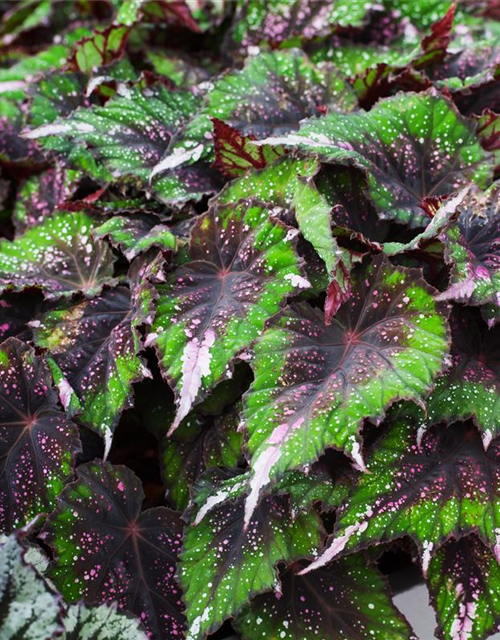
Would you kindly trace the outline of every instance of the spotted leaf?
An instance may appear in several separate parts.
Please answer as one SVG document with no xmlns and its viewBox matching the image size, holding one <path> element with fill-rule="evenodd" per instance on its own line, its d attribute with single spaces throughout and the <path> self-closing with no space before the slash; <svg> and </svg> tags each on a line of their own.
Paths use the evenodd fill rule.
<svg viewBox="0 0 500 640">
<path fill-rule="evenodd" d="M 252 602 L 237 618 L 236 625 L 244 640 L 263 640 L 267 638 L 280 638 L 284 640 L 316 640 L 321 637 L 330 640 L 347 640 L 353 638 L 361 640 L 406 640 L 415 639 L 407 622 L 392 603 L 388 585 L 375 568 L 368 566 L 362 556 L 354 555 L 337 562 L 327 569 L 322 569 L 305 576 L 298 575 L 298 571 L 305 566 L 305 562 L 297 562 L 286 569 L 280 576 L 280 581 L 273 592 L 257 596 Z"/>
<path fill-rule="evenodd" d="M 173 91 L 160 84 L 149 87 L 133 87 L 124 95 L 113 98 L 104 105 L 78 109 L 67 117 L 29 131 L 24 136 L 29 139 L 40 139 L 49 136 L 56 136 L 86 145 L 98 162 L 102 162 L 115 178 L 123 176 L 137 179 L 147 189 L 152 168 L 157 165 L 166 152 L 173 137 L 196 109 L 200 100 L 188 91 Z M 180 201 L 213 190 L 210 170 L 196 166 L 192 169 L 182 168 L 164 178 L 157 176 L 152 184 L 155 194 L 161 199 L 176 199 L 178 193 Z M 65 147 L 64 154 L 70 153 L 71 147 Z"/>
<path fill-rule="evenodd" d="M 174 580 L 176 557 L 181 544 L 182 529 L 180 518 L 164 506 L 140 512 L 144 495 L 139 479 L 126 467 L 97 462 L 79 466 L 77 481 L 67 486 L 61 496 L 59 505 L 44 527 L 42 536 L 54 550 L 55 557 L 51 572 L 51 578 L 69 603 L 81 600 L 90 603 L 117 603 L 119 609 L 132 612 L 141 620 L 150 638 L 156 640 L 167 637 L 182 637 L 183 621 L 180 589 Z"/>
<path fill-rule="evenodd" d="M 90 297 L 97 294 L 105 283 L 113 283 L 113 254 L 105 242 L 92 240 L 91 232 L 96 223 L 89 215 L 82 211 L 75 212 L 57 212 L 12 241 L 4 240 L 0 241 L 0 289 L 11 288 L 18 291 L 30 286 L 40 286 L 47 298 L 68 297 L 79 291 Z"/>
<path fill-rule="evenodd" d="M 66 304 L 46 313 L 40 319 L 35 330 L 35 343 L 49 351 L 49 362 L 59 389 L 62 404 L 70 414 L 79 413 L 79 419 L 104 437 L 107 453 L 111 444 L 112 434 L 122 410 L 131 406 L 132 384 L 150 374 L 138 354 L 142 346 L 137 326 L 145 321 L 142 296 L 149 294 L 139 288 L 133 296 L 127 288 L 121 286 L 114 289 L 107 289 L 97 298 Z"/>
<path fill-rule="evenodd" d="M 138 213 L 127 215 L 115 215 L 93 230 L 93 238 L 109 238 L 113 246 L 119 247 L 129 261 L 153 247 L 157 247 L 164 250 L 175 251 L 177 244 L 176 238 L 166 225 L 160 223 L 156 216 Z"/>
<path fill-rule="evenodd" d="M 448 427 L 442 424 L 433 427 L 419 437 L 418 428 L 424 413 L 408 406 L 397 412 L 388 431 L 376 445 L 367 465 L 369 472 L 360 477 L 340 511 L 331 544 L 307 570 L 323 566 L 337 556 L 408 535 L 414 539 L 420 551 L 424 573 L 428 570 L 432 554 L 451 536 L 458 537 L 475 532 L 495 555 L 500 559 L 500 512 L 497 496 L 500 485 L 500 441 L 494 439 L 486 451 L 478 431 L 471 422 L 458 422 Z"/>
<path fill-rule="evenodd" d="M 247 348 L 263 329 L 265 321 L 277 312 L 287 296 L 310 284 L 301 274 L 301 263 L 295 251 L 292 231 L 279 221 L 269 217 L 269 212 L 257 202 L 245 201 L 238 205 L 216 208 L 198 219 L 192 229 L 188 262 L 178 267 L 168 278 L 166 284 L 158 286 L 157 313 L 148 342 L 154 341 L 161 366 L 177 397 L 177 413 L 170 432 L 176 429 L 195 403 L 200 402 L 220 380 L 231 377 L 234 358 L 242 349 Z"/>
<path fill-rule="evenodd" d="M 190 489 L 205 470 L 217 467 L 232 469 L 237 467 L 242 458 L 243 436 L 237 430 L 239 419 L 237 411 L 233 411 L 214 419 L 207 419 L 195 414 L 190 414 L 182 423 L 173 436 L 161 438 L 160 442 L 162 469 L 162 478 L 168 493 L 168 498 L 177 509 L 182 510 L 187 508 L 190 497 Z"/>
<path fill-rule="evenodd" d="M 14 337 L 0 344 L 0 530 L 11 531 L 28 523 L 38 514 L 52 510 L 65 482 L 72 477 L 75 456 L 81 448 L 77 428 L 60 409 L 49 370 L 41 358 L 35 356 L 34 350 Z"/>
<path fill-rule="evenodd" d="M 297 129 L 302 119 L 319 114 L 319 110 L 350 111 L 356 106 L 355 96 L 348 83 L 333 66 L 315 67 L 303 52 L 292 49 L 284 51 L 266 52 L 248 58 L 243 69 L 230 72 L 220 77 L 206 95 L 203 108 L 187 125 L 178 142 L 172 145 L 167 155 L 154 170 L 155 174 L 183 163 L 196 161 L 203 155 L 212 154 L 212 118 L 217 118 L 238 131 L 243 136 L 253 136 L 258 140 L 270 135 L 278 135 Z"/>
<path fill-rule="evenodd" d="M 271 589 L 276 580 L 275 565 L 280 561 L 289 561 L 297 558 L 311 555 L 317 547 L 321 533 L 321 528 L 316 516 L 301 514 L 294 521 L 291 517 L 290 502 L 286 497 L 269 497 L 262 501 L 248 527 L 244 527 L 244 504 L 242 493 L 245 483 L 239 476 L 225 481 L 215 489 L 208 486 L 203 487 L 196 499 L 199 508 L 193 522 L 187 529 L 184 547 L 180 560 L 180 579 L 185 591 L 186 613 L 188 624 L 187 640 L 201 640 L 209 633 L 217 629 L 225 619 L 237 614 L 252 596 Z"/>
<path fill-rule="evenodd" d="M 438 637 L 443 640 L 484 640 L 496 631 L 500 622 L 500 602 L 497 585 L 500 580 L 500 567 L 497 560 L 476 536 L 472 535 L 457 540 L 451 540 L 438 550 L 430 563 L 427 578 L 428 585 L 438 621 Z"/>
<path fill-rule="evenodd" d="M 415 272 L 389 266 L 384 260 L 378 259 L 354 275 L 352 297 L 342 306 L 330 325 L 325 325 L 323 313 L 305 303 L 292 306 L 271 321 L 255 347 L 255 356 L 251 364 L 255 379 L 246 396 L 244 420 L 248 433 L 252 464 L 251 492 L 246 505 L 248 519 L 256 505 L 263 487 L 288 469 L 310 464 L 328 447 L 333 446 L 348 453 L 360 467 L 364 468 L 358 431 L 364 418 L 382 419 L 388 406 L 398 399 L 409 398 L 419 401 L 430 389 L 436 375 L 441 371 L 447 348 L 447 331 L 446 312 L 434 303 L 431 289 Z"/>
<path fill-rule="evenodd" d="M 498 349 L 500 330 L 498 326 L 488 330 L 476 309 L 457 308 L 452 315 L 450 323 L 452 332 L 451 353 L 451 368 L 437 381 L 436 388 L 426 402 L 427 408 L 426 424 L 432 424 L 441 421 L 453 422 L 459 420 L 464 420 L 472 417 L 482 433 L 485 446 L 499 434 L 500 412 L 500 353 Z"/>
<path fill-rule="evenodd" d="M 426 218 L 420 206 L 427 197 L 448 195 L 472 180 L 482 187 L 488 186 L 492 178 L 493 160 L 481 147 L 474 126 L 460 115 L 449 100 L 432 91 L 420 94 L 399 94 L 376 104 L 371 111 L 351 114 L 332 114 L 305 122 L 297 133 L 265 139 L 264 143 L 283 144 L 309 153 L 318 154 L 326 161 L 357 166 L 366 172 L 368 179 L 368 191 L 381 217 L 416 227 L 425 226 Z"/>
<path fill-rule="evenodd" d="M 440 299 L 450 299 L 475 305 L 491 303 L 500 308 L 500 223 L 498 199 L 499 187 L 494 185 L 485 193 L 478 191 L 471 192 L 459 208 L 460 212 L 456 225 L 450 228 L 443 236 L 446 262 L 451 265 L 451 274 L 448 288 L 440 295 Z"/>
<path fill-rule="evenodd" d="M 246 48 L 253 45 L 257 45 L 263 41 L 278 43 L 297 37 L 308 39 L 327 33 L 336 25 L 344 27 L 359 27 L 366 21 L 370 11 L 375 3 L 366 2 L 362 0 L 336 0 L 332 2 L 328 0 L 272 0 L 265 5 L 258 0 L 238 0 L 231 33 L 231 39 L 235 46 Z"/>
</svg>

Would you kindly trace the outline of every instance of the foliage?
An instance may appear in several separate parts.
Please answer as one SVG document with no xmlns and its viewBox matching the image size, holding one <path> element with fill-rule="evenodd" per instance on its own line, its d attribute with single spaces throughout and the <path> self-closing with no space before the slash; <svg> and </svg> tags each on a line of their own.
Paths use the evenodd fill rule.
<svg viewBox="0 0 500 640">
<path fill-rule="evenodd" d="M 484 640 L 500 628 L 500 134 L 500 14 L 495 1 L 387 0 L 65 0 L 0 1 L 0 638 L 35 640 L 203 640 L 208 637 L 248 640 L 415 640 L 416 634 L 393 602 L 387 558 L 404 556 L 426 579 L 440 640 Z"/>
</svg>

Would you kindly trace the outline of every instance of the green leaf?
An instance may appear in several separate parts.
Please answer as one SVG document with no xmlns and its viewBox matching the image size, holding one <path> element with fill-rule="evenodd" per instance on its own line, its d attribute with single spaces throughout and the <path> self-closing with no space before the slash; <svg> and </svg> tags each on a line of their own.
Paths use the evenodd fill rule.
<svg viewBox="0 0 500 640">
<path fill-rule="evenodd" d="M 310 285 L 302 275 L 301 262 L 296 253 L 294 235 L 283 223 L 270 217 L 266 208 L 254 201 L 244 201 L 237 205 L 217 208 L 197 219 L 191 231 L 188 262 L 180 266 L 168 276 L 166 284 L 158 286 L 157 314 L 147 344 L 154 342 L 165 376 L 176 393 L 177 411 L 170 433 L 176 429 L 195 403 L 200 402 L 217 383 L 226 378 L 231 378 L 234 358 L 260 334 L 266 321 L 278 311 L 288 295 Z"/>
<path fill-rule="evenodd" d="M 88 608 L 83 602 L 68 607 L 64 619 L 64 633 L 61 640 L 147 640 L 148 637 L 144 631 L 138 618 L 134 618 L 129 614 L 117 611 L 117 604 L 111 605 L 105 604 Z"/>
<path fill-rule="evenodd" d="M 489 330 L 474 309 L 460 307 L 455 310 L 450 319 L 452 333 L 451 352 L 451 367 L 437 382 L 435 389 L 426 402 L 427 412 L 425 424 L 429 425 L 442 421 L 452 422 L 472 418 L 482 433 L 483 441 L 486 448 L 492 439 L 500 434 L 500 353 L 498 349 L 500 330 L 498 326 Z"/>
<path fill-rule="evenodd" d="M 500 512 L 498 494 L 500 487 L 500 442 L 496 438 L 485 451 L 478 430 L 469 422 L 454 423 L 450 428 L 442 424 L 428 429 L 420 439 L 418 430 L 424 414 L 413 407 L 404 407 L 393 416 L 389 430 L 376 444 L 367 464 L 369 472 L 360 477 L 339 513 L 332 542 L 326 550 L 307 570 L 321 567 L 337 556 L 409 535 L 416 543 L 421 555 L 424 575 L 433 554 L 448 538 L 476 533 L 499 560 L 500 556 Z"/>
<path fill-rule="evenodd" d="M 482 305 L 490 303 L 500 308 L 500 223 L 498 197 L 500 192 L 500 186 L 496 183 L 484 193 L 478 190 L 471 191 L 466 199 L 459 207 L 460 214 L 456 223 L 441 236 L 445 247 L 445 260 L 451 267 L 449 287 L 439 295 L 439 299 L 454 300 L 474 305 Z"/>
<path fill-rule="evenodd" d="M 321 534 L 321 526 L 316 516 L 300 514 L 294 520 L 291 515 L 289 500 L 285 497 L 268 497 L 260 504 L 247 528 L 244 527 L 244 504 L 242 489 L 245 485 L 244 476 L 237 476 L 221 483 L 217 488 L 203 487 L 196 501 L 199 507 L 193 522 L 187 527 L 184 549 L 180 557 L 180 579 L 185 591 L 186 615 L 188 622 L 187 640 L 201 640 L 220 626 L 224 620 L 237 614 L 252 596 L 271 589 L 277 580 L 275 566 L 280 561 L 288 561 L 313 554 L 318 546 Z"/>
<path fill-rule="evenodd" d="M 299 468 L 315 461 L 326 448 L 333 446 L 344 451 L 363 469 L 359 431 L 363 419 L 370 418 L 380 422 L 391 403 L 404 398 L 419 401 L 431 388 L 434 379 L 441 370 L 448 347 L 446 310 L 436 305 L 430 288 L 416 272 L 391 266 L 380 258 L 353 274 L 353 293 L 329 325 L 325 325 L 323 313 L 307 304 L 293 305 L 271 321 L 255 347 L 255 355 L 251 365 L 254 372 L 254 381 L 245 397 L 244 423 L 249 435 L 252 471 L 251 492 L 247 502 L 247 519 L 251 515 L 263 487 L 289 469 Z"/>
<path fill-rule="evenodd" d="M 306 565 L 302 562 L 292 565 L 280 575 L 280 581 L 273 592 L 258 596 L 238 616 L 235 625 L 245 640 L 258 640 L 277 638 L 284 640 L 343 640 L 354 638 L 361 640 L 416 640 L 407 622 L 392 602 L 388 585 L 376 569 L 368 566 L 362 555 L 354 555 L 337 562 L 327 569 L 322 569 L 305 576 L 297 575 L 298 571 Z"/>
<path fill-rule="evenodd" d="M 500 599 L 498 586 L 500 582 L 500 566 L 497 560 L 476 536 L 472 535 L 457 540 L 451 540 L 438 550 L 430 563 L 427 575 L 427 580 L 438 623 L 439 637 L 445 640 L 484 640 L 496 631 L 500 622 Z"/>
<path fill-rule="evenodd" d="M 163 250 L 175 251 L 177 247 L 177 239 L 166 225 L 160 223 L 156 216 L 138 213 L 123 215 L 115 215 L 93 230 L 93 237 L 102 239 L 109 238 L 113 246 L 118 247 L 129 261 L 153 247 L 157 247 Z"/>
<path fill-rule="evenodd" d="M 377 103 L 370 111 L 344 115 L 336 113 L 305 122 L 297 133 L 265 139 L 263 143 L 286 145 L 310 154 L 319 154 L 324 161 L 349 165 L 353 164 L 366 172 L 369 184 L 368 191 L 381 217 L 416 227 L 426 226 L 426 218 L 421 208 L 422 201 L 431 196 L 446 196 L 473 180 L 483 188 L 492 180 L 493 157 L 482 149 L 474 126 L 459 114 L 449 100 L 432 91 L 418 94 L 400 94 Z"/>
<path fill-rule="evenodd" d="M 212 118 L 217 118 L 235 129 L 243 136 L 253 135 L 257 140 L 272 135 L 279 135 L 298 128 L 300 120 L 317 114 L 319 108 L 350 112 L 356 105 L 355 95 L 346 80 L 330 65 L 315 67 L 302 51 L 294 50 L 267 52 L 247 58 L 244 68 L 222 75 L 208 92 L 201 110 L 187 125 L 180 138 L 171 148 L 168 154 L 154 170 L 154 174 L 187 162 L 191 163 L 204 156 L 212 154 Z"/>
<path fill-rule="evenodd" d="M 127 288 L 121 286 L 114 289 L 107 289 L 99 296 L 91 300 L 65 304 L 43 315 L 38 322 L 35 331 L 35 343 L 48 350 L 50 365 L 59 388 L 61 401 L 65 409 L 71 414 L 79 413 L 82 422 L 101 434 L 105 441 L 106 455 L 109 450 L 114 429 L 122 411 L 132 406 L 132 383 L 150 375 L 138 353 L 143 348 L 137 326 L 144 323 L 150 304 L 148 288 L 138 287 L 132 296 Z"/>
<path fill-rule="evenodd" d="M 97 295 L 104 285 L 114 283 L 113 272 L 114 257 L 107 244 L 99 240 L 93 240 L 91 233 L 95 223 L 94 219 L 84 211 L 66 212 L 60 211 L 45 219 L 38 225 L 30 228 L 22 235 L 11 241 L 5 239 L 0 242 L 0 290 L 11 288 L 18 291 L 31 286 L 39 286 L 46 297 L 51 299 L 71 296 L 78 291 L 89 297 Z"/>
</svg>

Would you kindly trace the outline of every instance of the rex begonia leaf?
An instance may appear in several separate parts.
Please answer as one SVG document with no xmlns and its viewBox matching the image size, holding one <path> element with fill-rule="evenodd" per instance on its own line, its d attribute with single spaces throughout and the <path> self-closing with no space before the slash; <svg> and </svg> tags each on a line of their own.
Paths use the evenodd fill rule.
<svg viewBox="0 0 500 640">
<path fill-rule="evenodd" d="M 500 509 L 497 497 L 500 486 L 500 441 L 496 438 L 485 451 L 479 432 L 471 422 L 458 422 L 448 426 L 442 424 L 430 427 L 419 440 L 418 428 L 422 420 L 422 412 L 414 407 L 406 407 L 396 412 L 388 431 L 375 445 L 367 464 L 369 472 L 361 476 L 338 513 L 333 540 L 325 551 L 307 570 L 321 567 L 339 554 L 344 554 L 409 535 L 416 543 L 421 554 L 423 570 L 426 574 L 433 553 L 451 536 L 456 538 L 475 532 L 495 555 L 500 559 Z"/>
<path fill-rule="evenodd" d="M 157 311 L 148 342 L 154 341 L 164 374 L 176 393 L 177 413 L 170 432 L 175 430 L 194 404 L 200 402 L 217 383 L 232 375 L 232 366 L 235 356 L 255 339 L 263 329 L 265 321 L 277 312 L 288 296 L 310 285 L 302 275 L 301 262 L 296 253 L 294 235 L 289 227 L 270 217 L 267 208 L 255 201 L 244 201 L 237 205 L 215 208 L 197 220 L 191 231 L 188 262 L 180 266 L 168 276 L 165 284 L 156 286 L 160 297 L 156 303 Z"/>
<path fill-rule="evenodd" d="M 436 612 L 438 623 L 437 636 L 442 640 L 485 640 L 498 629 L 500 622 L 500 599 L 498 587 L 500 580 L 500 565 L 494 556 L 474 534 L 457 540 L 450 540 L 436 552 L 429 565 L 427 580 L 432 602 Z"/>
<path fill-rule="evenodd" d="M 125 286 L 105 290 L 101 295 L 91 300 L 85 300 L 66 304 L 48 312 L 39 319 L 35 331 L 35 343 L 49 351 L 49 362 L 59 389 L 62 405 L 72 414 L 79 413 L 80 420 L 102 435 L 105 441 L 107 453 L 111 444 L 112 434 L 122 410 L 131 407 L 132 383 L 150 375 L 138 352 L 143 348 L 137 326 L 145 322 L 142 295 L 142 290 L 138 287 L 133 295 Z"/>
<path fill-rule="evenodd" d="M 43 218 L 47 217 L 69 199 L 78 185 L 78 172 L 66 169 L 56 165 L 37 175 L 32 176 L 20 183 L 13 211 L 12 218 L 18 232 L 41 223 Z"/>
<path fill-rule="evenodd" d="M 97 462 L 81 465 L 77 472 L 78 480 L 68 485 L 61 496 L 59 504 L 45 525 L 42 534 L 56 554 L 50 576 L 66 600 L 72 602 L 80 600 L 90 603 L 118 603 L 118 608 L 136 614 L 152 639 L 182 637 L 184 622 L 182 613 L 181 592 L 174 579 L 176 558 L 182 542 L 182 526 L 178 515 L 163 506 L 141 512 L 144 495 L 139 479 L 126 467 Z"/>
<path fill-rule="evenodd" d="M 370 111 L 347 114 L 334 113 L 304 122 L 297 133 L 265 139 L 264 143 L 279 144 L 296 148 L 306 153 L 319 154 L 321 158 L 329 162 L 354 165 L 364 170 L 368 178 L 368 193 L 382 218 L 419 227 L 426 225 L 426 217 L 421 208 L 424 199 L 433 196 L 446 196 L 473 180 L 483 188 L 492 180 L 493 158 L 482 149 L 474 125 L 461 116 L 450 101 L 432 91 L 420 94 L 404 93 L 379 102 Z"/>
<path fill-rule="evenodd" d="M 0 606 L 1 610 L 0 623 L 0 637 L 4 640 L 52 640 L 61 636 L 63 629 L 61 622 L 62 614 L 62 602 L 60 597 L 46 582 L 31 564 L 27 563 L 24 558 L 25 551 L 18 542 L 17 538 L 13 535 L 0 542 Z"/>
<path fill-rule="evenodd" d="M 319 35 L 330 32 L 334 26 L 351 27 L 361 26 L 367 18 L 370 10 L 376 4 L 362 0 L 291 0 L 271 0 L 265 4 L 257 0 L 238 0 L 231 30 L 231 39 L 237 46 L 246 48 L 264 41 L 278 43 L 298 36 L 304 39 L 311 39 Z"/>
<path fill-rule="evenodd" d="M 113 25 L 104 29 L 97 29 L 90 35 L 77 42 L 68 61 L 68 66 L 71 70 L 81 72 L 87 75 L 91 74 L 96 70 L 108 65 L 122 57 L 128 39 L 129 31 L 128 27 L 117 25 Z"/>
<path fill-rule="evenodd" d="M 283 640 L 353 640 L 415 640 L 407 622 L 392 602 L 388 585 L 376 568 L 369 566 L 361 555 L 354 555 L 343 559 L 328 567 L 303 576 L 297 574 L 304 565 L 303 561 L 293 564 L 280 575 L 280 581 L 274 591 L 258 596 L 238 616 L 235 625 L 244 640 L 263 640 L 267 638 L 279 638 Z"/>
<path fill-rule="evenodd" d="M 117 606 L 104 604 L 96 606 L 87 606 L 80 602 L 68 607 L 63 618 L 64 630 L 61 640 L 147 640 L 147 636 L 142 627 L 140 620 L 117 610 Z"/>
<path fill-rule="evenodd" d="M 233 127 L 216 118 L 212 118 L 214 130 L 213 132 L 214 140 L 215 166 L 228 177 L 236 177 L 243 174 L 249 169 L 263 169 L 285 153 L 280 147 L 260 146 L 252 144 L 256 139 L 252 133 L 246 136 Z"/>
<path fill-rule="evenodd" d="M 500 352 L 499 348 L 500 326 L 488 329 L 476 310 L 468 308 L 457 308 L 450 317 L 451 335 L 451 367 L 437 381 L 436 388 L 426 401 L 427 411 L 426 423 L 431 424 L 441 421 L 453 422 L 459 420 L 464 420 L 472 417 L 482 433 L 485 446 L 495 437 L 500 434 Z"/>
<path fill-rule="evenodd" d="M 127 259 L 131 260 L 138 255 L 147 251 L 152 247 L 157 247 L 164 250 L 175 251 L 177 246 L 176 238 L 166 225 L 160 223 L 156 216 L 138 213 L 134 213 L 127 215 L 115 215 L 93 230 L 93 238 L 109 238 L 113 246 L 120 248 Z"/>
<path fill-rule="evenodd" d="M 354 93 L 347 81 L 331 64 L 316 68 L 302 51 L 293 49 L 283 51 L 265 52 L 247 58 L 244 68 L 222 75 L 208 92 L 202 109 L 187 125 L 180 138 L 168 151 L 166 156 L 153 171 L 153 175 L 185 162 L 192 162 L 212 152 L 212 117 L 221 120 L 244 136 L 253 135 L 257 140 L 272 135 L 280 135 L 298 128 L 300 120 L 319 114 L 320 110 L 351 111 L 357 105 Z"/>
<path fill-rule="evenodd" d="M 123 176 L 137 179 L 147 189 L 152 170 L 160 162 L 173 138 L 196 109 L 200 99 L 187 91 L 176 91 L 159 84 L 141 89 L 138 85 L 127 90 L 126 95 L 117 95 L 104 105 L 78 109 L 67 117 L 24 133 L 29 140 L 55 136 L 74 141 L 79 145 L 85 144 L 95 158 L 105 166 L 115 178 Z M 182 167 L 164 177 L 158 176 L 151 182 L 153 191 L 159 199 L 169 201 L 185 200 L 211 191 L 211 174 L 197 165 L 192 167 Z M 64 152 L 71 153 L 70 146 Z"/>
<path fill-rule="evenodd" d="M 244 423 L 248 432 L 253 474 L 247 506 L 247 519 L 257 504 L 262 487 L 287 470 L 310 464 L 328 447 L 334 446 L 350 455 L 360 467 L 364 467 L 358 430 L 364 418 L 380 420 L 393 402 L 403 398 L 419 400 L 430 390 L 434 379 L 441 370 L 448 346 L 447 311 L 434 302 L 431 289 L 418 272 L 391 266 L 379 257 L 353 275 L 353 293 L 329 324 L 325 325 L 323 314 L 306 303 L 293 305 L 271 321 L 255 346 L 255 355 L 251 363 L 255 379 L 245 397 Z"/>
<path fill-rule="evenodd" d="M 23 234 L 11 241 L 5 239 L 0 242 L 0 289 L 11 288 L 18 291 L 30 286 L 39 286 L 47 298 L 69 297 L 78 291 L 88 296 L 96 295 L 106 283 L 113 283 L 113 268 L 114 258 L 111 250 L 105 242 L 92 239 L 91 233 L 96 221 L 84 211 L 66 212 L 60 211 L 42 220 L 40 224 L 30 228 Z"/>
<path fill-rule="evenodd" d="M 193 522 L 187 527 L 183 551 L 180 557 L 179 576 L 184 588 L 188 626 L 187 640 L 201 640 L 209 633 L 216 630 L 226 619 L 237 614 L 252 596 L 272 588 L 277 579 L 275 565 L 280 561 L 289 561 L 314 554 L 320 541 L 321 529 L 318 518 L 313 514 L 300 514 L 292 519 L 289 498 L 280 496 L 271 496 L 262 501 L 246 529 L 244 523 L 244 501 L 242 492 L 245 482 L 238 476 L 222 482 L 217 488 L 203 487 L 196 500 L 200 507 Z"/>
<path fill-rule="evenodd" d="M 332 233 L 331 216 L 332 205 L 314 184 L 313 179 L 320 169 L 320 164 L 315 158 L 299 159 L 286 157 L 261 171 L 253 171 L 228 184 L 220 193 L 214 201 L 221 204 L 238 203 L 241 199 L 256 198 L 268 205 L 282 207 L 293 212 L 304 238 L 311 243 L 325 264 L 328 274 L 334 275 L 342 254 Z"/>
<path fill-rule="evenodd" d="M 191 9 L 194 3 L 190 3 L 185 0 L 124 0 L 121 4 L 118 11 L 116 19 L 118 23 L 130 26 L 138 22 L 158 21 L 182 25 L 196 32 L 200 30 L 192 14 Z"/>
<path fill-rule="evenodd" d="M 222 467 L 230 469 L 236 468 L 242 457 L 243 439 L 242 434 L 238 432 L 239 417 L 236 410 L 214 419 L 202 419 L 194 413 L 187 416 L 175 433 L 171 436 L 162 438 L 160 442 L 162 469 L 162 479 L 167 490 L 169 499 L 176 509 L 183 510 L 187 508 L 190 496 L 189 490 L 203 472 L 214 467 Z"/>
<path fill-rule="evenodd" d="M 77 428 L 60 409 L 49 370 L 41 358 L 37 357 L 32 348 L 15 338 L 10 338 L 0 345 L 0 504 L 0 530 L 10 531 L 26 524 L 41 512 L 50 512 L 53 508 L 65 482 L 71 478 L 75 458 L 81 447 Z"/>
<path fill-rule="evenodd" d="M 442 236 L 445 249 L 445 261 L 452 266 L 449 285 L 446 291 L 440 294 L 440 299 L 450 299 L 474 305 L 493 304 L 500 308 L 500 210 L 499 199 L 500 188 L 496 183 L 484 193 L 480 191 L 471 191 L 465 201 L 459 206 L 460 214 L 455 225 L 449 228 Z"/>
</svg>

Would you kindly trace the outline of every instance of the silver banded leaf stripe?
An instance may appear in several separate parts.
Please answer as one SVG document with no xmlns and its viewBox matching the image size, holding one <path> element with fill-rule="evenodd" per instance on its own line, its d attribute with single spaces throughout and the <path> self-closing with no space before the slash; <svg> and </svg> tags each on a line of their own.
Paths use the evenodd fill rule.
<svg viewBox="0 0 500 640">
<path fill-rule="evenodd" d="M 364 468 L 358 431 L 364 417 L 380 420 L 393 402 L 405 398 L 418 400 L 430 390 L 435 377 L 442 369 L 448 346 L 447 309 L 434 302 L 431 289 L 415 272 L 391 266 L 379 258 L 355 274 L 352 296 L 342 307 L 329 326 L 325 326 L 323 314 L 305 303 L 291 306 L 271 322 L 255 347 L 255 357 L 251 364 L 255 378 L 245 398 L 244 424 L 248 433 L 253 475 L 247 509 L 249 518 L 263 487 L 289 469 L 302 467 L 315 461 L 328 446 L 346 451 L 360 467 Z"/>
</svg>

